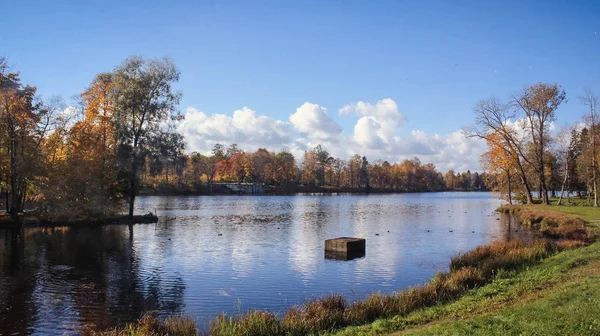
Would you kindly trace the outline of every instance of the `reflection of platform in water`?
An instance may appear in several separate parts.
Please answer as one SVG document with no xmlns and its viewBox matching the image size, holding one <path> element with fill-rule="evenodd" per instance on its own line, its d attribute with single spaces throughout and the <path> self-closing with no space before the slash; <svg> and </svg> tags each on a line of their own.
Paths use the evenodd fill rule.
<svg viewBox="0 0 600 336">
<path fill-rule="evenodd" d="M 339 260 L 345 260 L 343 261 L 351 260 L 364 257 L 366 253 L 362 252 L 341 252 L 327 251 L 326 249 L 325 253 L 325 257 L 326 259 Z"/>
<path fill-rule="evenodd" d="M 337 238 L 325 240 L 325 258 L 331 259 L 342 260 L 349 260 L 357 258 L 364 257 L 365 255 L 366 240 L 362 238 L 341 237 Z"/>
</svg>

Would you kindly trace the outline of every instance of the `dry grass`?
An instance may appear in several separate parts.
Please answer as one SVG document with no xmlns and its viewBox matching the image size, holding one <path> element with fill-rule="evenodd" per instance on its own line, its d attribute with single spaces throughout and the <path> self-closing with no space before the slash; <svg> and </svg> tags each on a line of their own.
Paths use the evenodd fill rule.
<svg viewBox="0 0 600 336">
<path fill-rule="evenodd" d="M 106 331 L 97 331 L 90 329 L 84 331 L 83 336 L 161 336 L 165 335 L 176 336 L 195 336 L 199 334 L 194 320 L 186 317 L 169 317 L 162 321 L 152 314 L 143 315 L 138 322 L 133 324 L 129 324 L 124 328 L 119 328 Z"/>
<path fill-rule="evenodd" d="M 347 299 L 341 295 L 332 295 L 311 300 L 300 306 L 292 307 L 283 318 L 283 325 L 289 335 L 304 335 L 310 333 L 317 333 L 321 331 L 327 331 L 337 329 L 348 325 L 346 321 L 345 315 L 348 305 Z"/>
<path fill-rule="evenodd" d="M 509 270 L 518 268 L 538 261 L 556 252 L 556 245 L 547 240 L 539 240 L 529 243 L 519 240 L 506 242 L 497 242 L 480 246 L 473 250 L 456 256 L 452 260 L 450 266 L 450 270 L 458 270 L 465 267 L 472 267 L 478 269 L 487 276 L 491 276 L 496 272 L 501 269 Z"/>
<path fill-rule="evenodd" d="M 281 335 L 285 335 L 285 331 L 280 320 L 273 314 L 269 312 L 263 312 L 254 310 L 248 312 L 244 315 L 232 317 L 222 313 L 210 326 L 210 334 L 213 335 L 249 336 L 270 335 L 276 336 Z"/>
<path fill-rule="evenodd" d="M 564 250 L 586 246 L 590 243 L 585 242 L 587 241 L 568 239 L 561 239 L 563 240 L 559 240 L 556 244 L 560 251 Z"/>
<path fill-rule="evenodd" d="M 556 239 L 564 239 L 585 241 L 589 243 L 594 241 L 596 235 L 590 228 L 586 227 L 586 222 L 580 217 L 546 209 L 541 209 L 534 207 L 528 207 L 512 205 L 503 205 L 497 211 L 513 214 L 518 217 L 519 221 L 523 224 L 539 230 L 544 236 Z"/>
</svg>

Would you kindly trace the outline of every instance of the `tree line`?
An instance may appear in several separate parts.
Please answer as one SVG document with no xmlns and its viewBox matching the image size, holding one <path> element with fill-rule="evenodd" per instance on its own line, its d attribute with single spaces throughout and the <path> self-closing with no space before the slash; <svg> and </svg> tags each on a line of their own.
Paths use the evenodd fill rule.
<svg viewBox="0 0 600 336">
<path fill-rule="evenodd" d="M 482 165 L 490 175 L 496 176 L 493 189 L 499 192 L 512 204 L 514 199 L 527 204 L 534 203 L 535 194 L 544 205 L 550 203 L 550 197 L 556 197 L 559 205 L 565 197 L 569 201 L 572 195 L 586 198 L 589 205 L 598 206 L 597 190 L 598 168 L 598 97 L 588 90 L 579 99 L 583 111 L 581 121 L 561 130 L 555 129 L 556 113 L 560 105 L 566 101 L 565 91 L 557 84 L 539 83 L 525 89 L 504 101 L 494 97 L 479 101 L 474 108 L 475 116 L 475 123 L 464 130 L 470 136 L 486 140 L 488 150 L 482 157 Z"/>
<path fill-rule="evenodd" d="M 456 173 L 452 169 L 444 175 L 436 170 L 433 164 L 422 164 L 418 158 L 391 164 L 387 161 L 380 160 L 370 163 L 366 157 L 357 154 L 346 160 L 332 157 L 320 144 L 311 150 L 305 151 L 301 163 L 297 162 L 293 154 L 287 149 L 277 152 L 271 152 L 261 147 L 254 152 L 245 152 L 234 143 L 228 147 L 217 143 L 209 156 L 198 153 L 186 154 L 182 151 L 172 157 L 165 156 L 158 161 L 148 160 L 141 176 L 141 183 L 148 192 L 157 191 L 183 193 L 210 193 L 214 182 L 239 183 L 260 183 L 265 184 L 279 191 L 368 191 L 372 190 L 389 191 L 405 191 L 476 190 L 489 190 L 490 175 L 474 172 Z"/>
<path fill-rule="evenodd" d="M 385 161 L 369 162 L 366 157 L 357 154 L 346 160 L 332 157 L 321 145 L 305 152 L 300 161 L 287 149 L 275 153 L 261 148 L 254 152 L 246 152 L 234 144 L 227 147 L 217 143 L 210 154 L 186 153 L 184 137 L 174 127 L 182 117 L 176 110 L 182 95 L 172 87 L 179 80 L 180 72 L 170 58 L 150 59 L 134 56 L 127 59 L 111 71 L 97 74 L 69 108 L 58 98 L 40 99 L 36 87 L 21 83 L 19 72 L 12 71 L 5 58 L 0 58 L 0 191 L 7 212 L 15 221 L 28 203 L 42 217 L 55 220 L 97 218 L 121 212 L 126 204 L 129 216 L 133 215 L 136 195 L 153 190 L 190 193 L 210 193 L 214 182 L 264 183 L 278 190 L 298 190 L 302 188 L 345 188 L 349 190 L 432 191 L 451 189 L 464 190 L 487 190 L 494 182 L 494 176 L 484 173 L 439 173 L 433 164 L 423 164 L 416 158 L 396 163 Z M 76 111 L 72 116 L 65 110 Z"/>
</svg>

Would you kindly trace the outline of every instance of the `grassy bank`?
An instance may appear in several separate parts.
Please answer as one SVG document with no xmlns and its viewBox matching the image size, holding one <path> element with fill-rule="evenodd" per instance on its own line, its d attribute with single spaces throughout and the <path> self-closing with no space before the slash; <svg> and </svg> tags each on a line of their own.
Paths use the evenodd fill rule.
<svg viewBox="0 0 600 336">
<path fill-rule="evenodd" d="M 569 335 L 598 335 L 600 331 L 600 318 L 598 314 L 598 308 L 600 304 L 600 243 L 595 243 L 589 246 L 565 251 L 543 260 L 538 264 L 528 268 L 498 273 L 489 284 L 470 291 L 457 301 L 412 312 L 408 315 L 379 320 L 371 324 L 359 327 L 351 327 L 333 334 L 339 336 L 386 335 Z"/>
<path fill-rule="evenodd" d="M 600 234 L 600 209 L 591 207 L 581 206 L 555 206 L 533 205 L 504 205 L 498 208 L 498 212 L 513 214 L 519 219 L 521 223 L 530 227 L 538 230 L 547 237 L 554 238 L 559 238 L 561 237 L 574 240 L 581 240 L 590 242 L 595 237 Z"/>
</svg>

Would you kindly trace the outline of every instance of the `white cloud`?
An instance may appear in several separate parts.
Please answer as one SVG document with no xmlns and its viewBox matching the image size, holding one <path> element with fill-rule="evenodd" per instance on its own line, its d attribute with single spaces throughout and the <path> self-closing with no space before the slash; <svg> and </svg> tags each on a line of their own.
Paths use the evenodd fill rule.
<svg viewBox="0 0 600 336">
<path fill-rule="evenodd" d="M 257 113 L 247 107 L 234 111 L 232 115 L 216 114 L 210 116 L 193 108 L 188 108 L 183 122 L 178 126 L 178 130 L 186 137 L 189 151 L 209 152 L 216 143 L 230 144 L 235 142 L 244 150 L 253 151 L 261 147 L 276 151 L 286 147 L 293 153 L 298 161 L 302 160 L 302 153 L 320 144 L 334 156 L 346 159 L 355 154 L 365 155 L 370 161 L 381 159 L 396 162 L 417 157 L 424 163 L 434 163 L 441 172 L 452 168 L 458 171 L 480 170 L 480 155 L 487 149 L 484 141 L 467 137 L 460 131 L 446 135 L 428 134 L 421 130 L 413 130 L 408 134 L 399 136 L 398 132 L 407 125 L 406 119 L 398 110 L 397 104 L 391 99 L 387 98 L 379 101 L 374 105 L 367 102 L 360 102 L 342 107 L 338 111 L 341 116 L 357 118 L 351 134 L 345 134 L 337 122 L 329 116 L 326 108 L 309 102 L 305 103 L 289 116 L 289 122 L 274 119 Z"/>
<path fill-rule="evenodd" d="M 342 133 L 342 128 L 327 114 L 327 109 L 316 104 L 306 102 L 295 111 L 289 118 L 294 127 L 304 136 L 311 140 L 330 142 L 337 142 L 337 141 Z"/>
<path fill-rule="evenodd" d="M 346 105 L 338 110 L 338 115 L 348 115 L 354 112 L 358 116 L 363 118 L 359 119 L 360 125 L 357 123 L 358 128 L 364 127 L 364 130 L 358 129 L 359 133 L 363 134 L 370 131 L 368 128 L 372 129 L 378 123 L 377 130 L 372 136 L 380 139 L 372 139 L 368 140 L 363 138 L 355 139 L 360 142 L 377 144 L 381 141 L 390 144 L 397 131 L 405 125 L 406 119 L 398 110 L 397 104 L 390 97 L 379 101 L 374 105 L 367 102 L 360 101 L 352 105 Z M 365 117 L 369 118 L 373 121 L 365 121 Z M 355 125 L 355 135 L 357 130 Z"/>
<path fill-rule="evenodd" d="M 380 149 L 385 148 L 386 142 L 380 135 L 382 129 L 382 125 L 378 122 L 376 118 L 371 116 L 366 116 L 359 119 L 355 125 L 354 130 L 354 141 L 358 144 L 363 148 L 374 149 Z"/>
<path fill-rule="evenodd" d="M 185 119 L 177 126 L 177 130 L 186 137 L 189 151 L 209 152 L 216 143 L 230 144 L 237 142 L 242 149 L 253 151 L 261 147 L 265 147 L 274 150 L 279 150 L 283 146 L 292 142 L 293 138 L 293 131 L 288 123 L 262 115 L 257 116 L 255 112 L 247 107 L 234 111 L 232 116 L 221 114 L 208 115 L 190 106 L 186 111 Z"/>
</svg>

